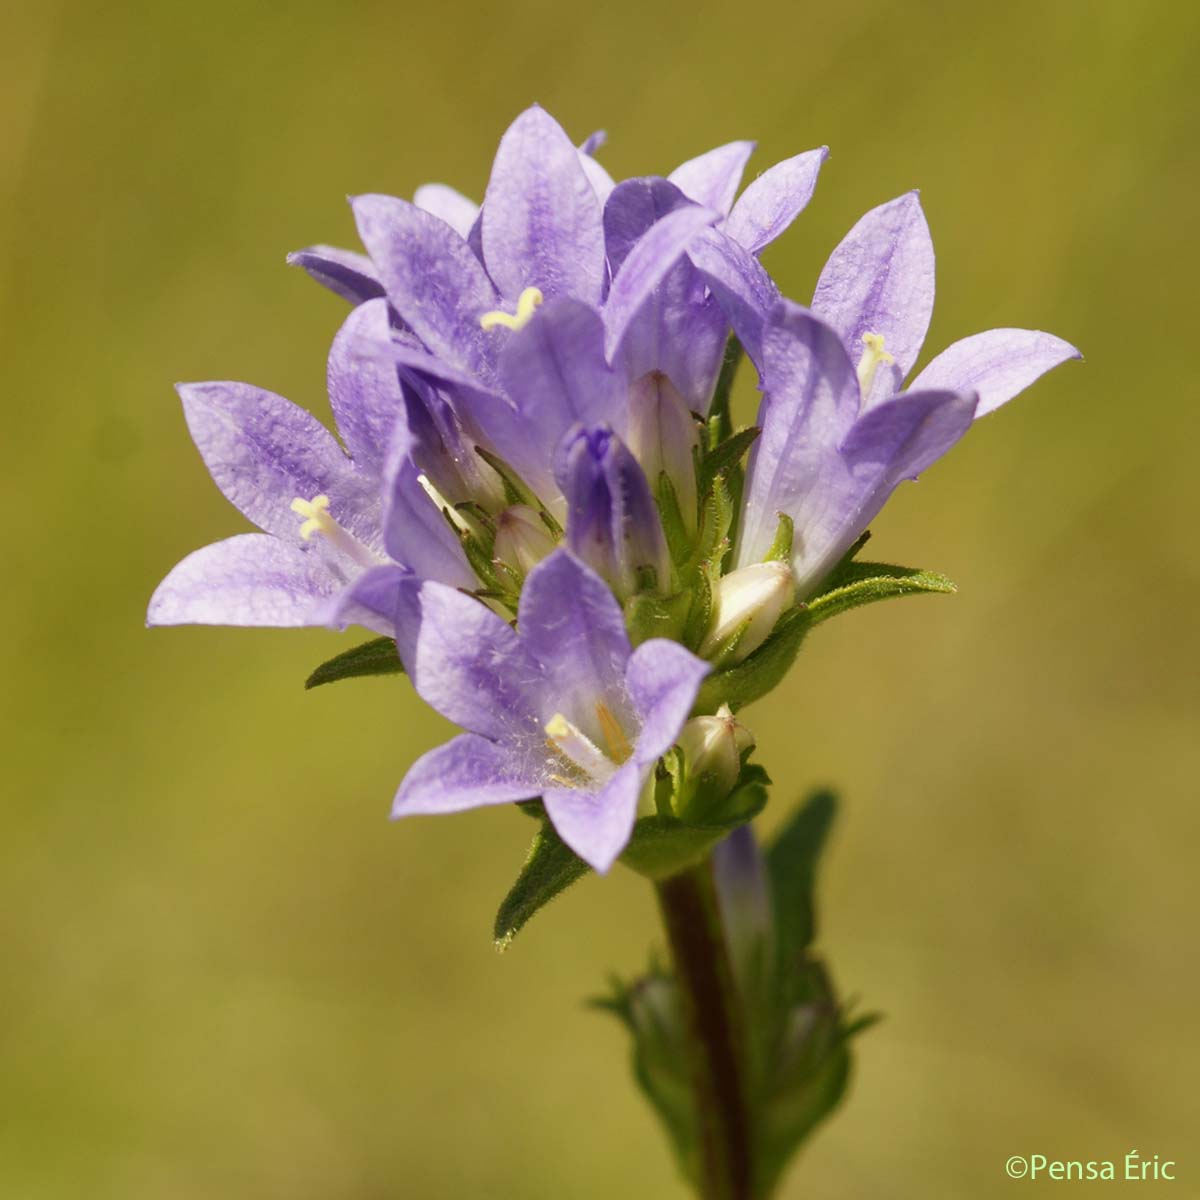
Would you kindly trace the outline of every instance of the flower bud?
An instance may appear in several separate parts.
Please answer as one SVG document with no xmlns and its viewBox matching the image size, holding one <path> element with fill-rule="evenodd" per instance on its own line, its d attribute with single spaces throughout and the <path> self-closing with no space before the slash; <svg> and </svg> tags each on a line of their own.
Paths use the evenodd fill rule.
<svg viewBox="0 0 1200 1200">
<path fill-rule="evenodd" d="M 714 614 L 712 625 L 699 650 L 702 657 L 710 658 L 722 665 L 739 663 L 766 641 L 779 619 L 795 603 L 795 581 L 790 565 L 779 560 L 753 564 L 733 571 L 720 579 L 713 592 Z"/>
<path fill-rule="evenodd" d="M 666 595 L 670 584 L 670 562 L 660 517 L 643 471 L 624 443 L 605 425 L 569 433 L 560 450 L 555 475 L 568 506 L 566 542 L 571 551 L 605 579 L 621 601 L 644 589 L 647 575 L 653 578 L 655 591 Z"/>
<path fill-rule="evenodd" d="M 756 744 L 752 733 L 734 717 L 728 705 L 722 705 L 717 714 L 694 717 L 686 723 L 676 742 L 683 754 L 683 790 L 701 789 L 709 793 L 714 801 L 722 800 L 736 785 L 741 769 L 742 755 Z"/>
<path fill-rule="evenodd" d="M 736 969 L 745 994 L 755 995 L 768 961 L 763 951 L 769 944 L 774 929 L 765 860 L 749 823 L 737 828 L 714 849 L 712 859 L 717 896 L 723 922 Z"/>
<path fill-rule="evenodd" d="M 544 558 L 552 552 L 556 544 L 539 515 L 533 508 L 525 505 L 514 505 L 503 510 L 496 518 L 496 530 L 493 552 L 495 557 L 522 579 Z"/>
<path fill-rule="evenodd" d="M 700 447 L 697 423 L 679 392 L 668 377 L 659 371 L 653 371 L 640 378 L 630 389 L 628 439 L 629 448 L 641 465 L 652 491 L 656 491 L 660 477 L 664 472 L 674 489 L 685 528 L 693 536 L 697 529 L 697 488 L 694 453 Z"/>
</svg>

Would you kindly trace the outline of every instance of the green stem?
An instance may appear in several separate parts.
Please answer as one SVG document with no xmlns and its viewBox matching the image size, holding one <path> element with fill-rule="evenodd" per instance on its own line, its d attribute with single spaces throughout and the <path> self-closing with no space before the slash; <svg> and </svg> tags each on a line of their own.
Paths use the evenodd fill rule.
<svg viewBox="0 0 1200 1200">
<path fill-rule="evenodd" d="M 742 1008 L 732 971 L 709 861 L 658 882 L 657 891 L 681 995 L 688 1032 L 694 1095 L 700 1139 L 699 1192 L 703 1200 L 750 1200 L 754 1197 L 752 1125 L 747 1099 Z"/>
</svg>

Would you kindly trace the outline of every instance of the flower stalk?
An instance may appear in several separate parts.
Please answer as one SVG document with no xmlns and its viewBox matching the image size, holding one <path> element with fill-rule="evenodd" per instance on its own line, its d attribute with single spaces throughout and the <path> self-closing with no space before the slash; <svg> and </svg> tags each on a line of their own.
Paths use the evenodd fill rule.
<svg viewBox="0 0 1200 1200">
<path fill-rule="evenodd" d="M 714 884 L 711 862 L 707 860 L 657 883 L 656 888 L 682 1003 L 700 1145 L 695 1183 L 701 1200 L 751 1200 L 756 1194 L 754 1185 L 753 1133 L 746 1068 L 746 1036 L 741 999 L 738 992 Z"/>
</svg>

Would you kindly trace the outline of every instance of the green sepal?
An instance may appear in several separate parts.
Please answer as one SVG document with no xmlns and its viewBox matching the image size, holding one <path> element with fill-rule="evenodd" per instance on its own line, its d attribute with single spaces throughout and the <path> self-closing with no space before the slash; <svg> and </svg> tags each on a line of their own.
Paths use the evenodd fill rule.
<svg viewBox="0 0 1200 1200">
<path fill-rule="evenodd" d="M 713 673 L 702 682 L 693 712 L 711 712 L 725 702 L 735 711 L 772 690 L 786 675 L 809 631 L 830 618 L 857 607 L 892 598 L 923 593 L 948 594 L 957 590 L 952 581 L 941 574 L 887 564 L 848 561 L 829 578 L 822 592 L 784 615 L 767 641 L 741 663 Z"/>
<path fill-rule="evenodd" d="M 792 555 L 794 536 L 794 523 L 792 518 L 781 511 L 778 515 L 778 521 L 776 533 L 763 561 L 790 562 Z"/>
<path fill-rule="evenodd" d="M 537 510 L 541 509 L 541 502 L 506 461 L 481 446 L 476 445 L 473 452 L 499 476 L 504 490 L 506 504 L 511 505 L 524 505 Z"/>
<path fill-rule="evenodd" d="M 685 581 L 705 564 L 709 562 L 719 562 L 728 548 L 728 535 L 733 521 L 734 509 L 725 476 L 719 475 L 703 495 L 698 536 L 691 557 L 682 570 Z"/>
<path fill-rule="evenodd" d="M 305 681 L 305 689 L 310 689 L 349 678 L 386 675 L 404 673 L 404 668 L 399 658 L 395 641 L 388 637 L 381 637 L 359 645 L 328 660 L 316 668 Z"/>
<path fill-rule="evenodd" d="M 767 799 L 766 776 L 760 767 L 752 766 L 744 769 L 738 785 L 715 811 L 705 815 L 703 822 L 683 821 L 677 817 L 659 813 L 641 818 L 636 822 L 630 841 L 620 859 L 623 865 L 650 879 L 662 879 L 687 868 L 702 859 L 714 845 L 737 827 L 753 819 L 765 806 Z"/>
<path fill-rule="evenodd" d="M 699 469 L 697 483 L 699 495 L 704 495 L 716 477 L 737 467 L 761 431 L 759 427 L 751 426 L 733 433 L 702 458 Z"/>
<path fill-rule="evenodd" d="M 769 692 L 783 679 L 792 665 L 811 626 L 804 609 L 795 608 L 783 616 L 766 642 L 739 664 L 711 673 L 701 684 L 693 710 L 695 714 L 714 712 L 724 703 L 734 712 Z"/>
<path fill-rule="evenodd" d="M 624 607 L 625 620 L 631 643 L 635 647 L 652 638 L 663 637 L 678 641 L 683 640 L 683 633 L 694 598 L 687 592 L 664 598 L 650 591 L 640 592 L 629 598 Z"/>
<path fill-rule="evenodd" d="M 732 391 L 737 372 L 744 357 L 744 349 L 736 336 L 730 336 L 727 342 L 720 372 L 709 411 L 706 427 L 709 450 L 714 449 L 729 437 L 732 432 L 730 405 Z"/>
<path fill-rule="evenodd" d="M 590 867 L 561 840 L 548 820 L 544 819 L 533 839 L 522 871 L 501 904 L 494 923 L 493 936 L 497 949 L 504 951 L 516 935 L 538 911 L 568 887 L 590 871 Z M 536 809 L 530 815 L 537 815 Z"/>
<path fill-rule="evenodd" d="M 655 486 L 655 498 L 672 563 L 678 566 L 686 562 L 691 552 L 693 536 L 689 531 L 682 512 L 674 485 L 666 471 L 661 471 Z M 697 516 L 693 511 L 690 518 L 694 524 Z"/>
</svg>

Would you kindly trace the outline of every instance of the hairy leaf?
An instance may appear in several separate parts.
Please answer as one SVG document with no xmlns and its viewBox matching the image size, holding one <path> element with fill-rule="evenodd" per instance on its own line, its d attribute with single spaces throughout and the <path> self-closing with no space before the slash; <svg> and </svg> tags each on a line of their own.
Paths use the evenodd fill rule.
<svg viewBox="0 0 1200 1200">
<path fill-rule="evenodd" d="M 357 646 L 330 659 L 316 668 L 305 681 L 305 688 L 310 689 L 348 678 L 404 673 L 404 669 L 397 653 L 396 643 L 392 638 L 381 637 Z"/>
<path fill-rule="evenodd" d="M 498 949 L 505 950 L 516 935 L 539 910 L 589 871 L 589 866 L 564 844 L 548 821 L 544 821 L 533 840 L 523 869 L 499 908 L 494 925 L 493 936 Z"/>
</svg>

